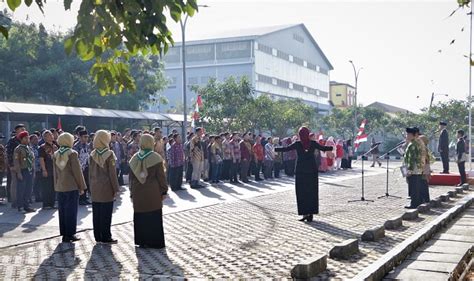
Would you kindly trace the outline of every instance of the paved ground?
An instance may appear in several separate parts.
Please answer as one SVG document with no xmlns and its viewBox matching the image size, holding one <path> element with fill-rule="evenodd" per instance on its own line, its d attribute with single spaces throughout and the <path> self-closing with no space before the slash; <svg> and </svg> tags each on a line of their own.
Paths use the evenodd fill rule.
<svg viewBox="0 0 474 281">
<path fill-rule="evenodd" d="M 474 206 L 470 206 L 460 216 L 442 231 L 418 248 L 401 264 L 385 277 L 385 280 L 418 280 L 420 276 L 433 281 L 438 280 L 447 280 L 451 277 L 457 280 L 463 269 L 459 269 L 458 266 L 468 252 L 473 248 L 474 242 L 474 233 L 472 229 L 474 225 Z"/>
<path fill-rule="evenodd" d="M 360 198 L 361 181 L 356 170 L 323 177 L 320 189 L 320 214 L 313 223 L 302 223 L 297 220 L 293 183 L 293 179 L 286 178 L 269 183 L 248 185 L 236 187 L 227 184 L 202 190 L 193 190 L 172 196 L 166 207 L 164 220 L 167 245 L 166 250 L 137 249 L 133 244 L 133 224 L 129 222 L 132 212 L 125 192 L 116 213 L 114 220 L 113 234 L 120 242 L 114 246 L 94 245 L 92 231 L 85 230 L 78 235 L 84 239 L 75 244 L 61 244 L 59 236 L 19 246 L 0 249 L 0 275 L 7 279 L 80 279 L 176 277 L 199 278 L 288 278 L 293 265 L 305 258 L 321 253 L 327 253 L 334 243 L 359 236 L 368 228 L 381 224 L 387 219 L 403 213 L 407 191 L 406 183 L 397 170 L 390 172 L 390 192 L 403 198 L 376 198 L 385 193 L 385 172 L 380 169 L 369 169 L 366 179 L 366 199 L 375 199 L 374 203 L 362 202 L 347 203 L 348 200 Z M 374 243 L 360 243 L 361 253 L 348 261 L 328 260 L 328 270 L 319 278 L 351 278 L 361 269 L 381 256 L 445 210 L 441 207 L 421 216 L 417 221 L 404 223 L 404 227 L 396 231 L 387 231 L 384 239 Z M 53 213 L 40 227 L 30 223 L 36 215 L 41 222 L 42 215 L 33 214 L 19 222 L 11 211 L 7 211 L 0 220 L 0 224 L 5 225 L 3 217 L 9 217 L 9 231 L 0 231 L 4 236 L 1 240 L 21 241 L 18 237 L 8 238 L 20 228 L 27 229 L 19 237 L 42 238 L 36 233 L 44 233 L 43 228 L 48 227 L 53 234 L 56 220 Z M 430 189 L 432 197 L 446 192 L 450 187 L 435 187 Z M 90 214 L 82 214 L 81 227 L 87 229 L 90 225 Z M 206 197 L 207 203 L 201 203 Z"/>
</svg>

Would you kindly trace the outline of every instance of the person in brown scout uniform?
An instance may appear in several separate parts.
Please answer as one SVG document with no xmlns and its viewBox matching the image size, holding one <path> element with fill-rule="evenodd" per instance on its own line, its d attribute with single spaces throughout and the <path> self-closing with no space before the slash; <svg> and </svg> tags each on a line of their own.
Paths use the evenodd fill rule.
<svg viewBox="0 0 474 281">
<path fill-rule="evenodd" d="M 165 243 L 163 227 L 162 214 L 163 201 L 166 197 L 168 189 L 165 175 L 163 159 L 159 154 L 153 151 L 154 145 L 154 137 L 148 134 L 143 134 L 140 139 L 140 150 L 130 159 L 130 189 L 134 212 L 134 230 L 135 244 L 140 247 L 161 248 L 165 248 Z"/>
<path fill-rule="evenodd" d="M 54 172 L 54 182 L 55 190 L 57 193 L 60 230 L 60 235 L 63 236 L 62 241 L 65 242 L 74 242 L 80 240 L 76 235 L 78 203 L 79 203 L 79 195 L 83 195 L 86 189 L 86 184 L 82 172 L 77 152 L 72 149 L 74 138 L 70 133 L 63 133 L 58 138 L 58 144 L 60 147 L 54 154 L 53 160 Z"/>
<path fill-rule="evenodd" d="M 94 150 L 91 153 L 89 163 L 89 179 L 91 195 L 92 199 L 94 235 L 96 242 L 101 243 L 114 244 L 118 241 L 113 239 L 110 230 L 112 218 L 113 206 L 113 202 L 119 191 L 119 187 L 118 178 L 116 172 L 116 157 L 113 151 L 108 148 L 111 141 L 111 137 L 110 133 L 104 130 L 98 130 L 95 134 L 93 145 Z"/>
<path fill-rule="evenodd" d="M 40 146 L 39 151 L 39 159 L 41 170 L 41 175 L 40 182 L 42 194 L 42 205 L 43 209 L 56 209 L 55 205 L 56 195 L 54 188 L 53 165 L 53 157 L 54 153 L 58 148 L 54 142 L 54 136 L 50 130 L 45 130 L 42 135 L 45 142 Z"/>
<path fill-rule="evenodd" d="M 26 130 L 16 135 L 20 143 L 15 149 L 13 154 L 13 158 L 14 170 L 16 171 L 17 181 L 16 191 L 17 199 L 17 209 L 21 212 L 23 207 L 25 212 L 33 212 L 36 210 L 30 207 L 30 198 L 32 193 L 33 181 L 33 175 L 34 169 L 33 165 L 34 161 L 34 156 L 33 152 L 29 146 L 29 134 Z"/>
</svg>

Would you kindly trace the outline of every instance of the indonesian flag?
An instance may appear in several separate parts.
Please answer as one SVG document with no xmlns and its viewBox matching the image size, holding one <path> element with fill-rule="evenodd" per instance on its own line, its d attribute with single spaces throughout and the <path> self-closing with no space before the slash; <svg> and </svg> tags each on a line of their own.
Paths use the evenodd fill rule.
<svg viewBox="0 0 474 281">
<path fill-rule="evenodd" d="M 360 125 L 358 133 L 354 142 L 356 152 L 360 145 L 360 143 L 367 142 L 368 138 L 368 135 L 364 133 L 365 129 L 365 124 L 366 126 L 367 121 L 365 118 Z"/>
<path fill-rule="evenodd" d="M 192 123 L 191 125 L 194 129 L 195 125 L 195 122 L 200 119 L 199 110 L 202 106 L 203 105 L 201 95 L 198 95 L 197 98 L 195 108 L 194 114 L 193 112 Z"/>
</svg>

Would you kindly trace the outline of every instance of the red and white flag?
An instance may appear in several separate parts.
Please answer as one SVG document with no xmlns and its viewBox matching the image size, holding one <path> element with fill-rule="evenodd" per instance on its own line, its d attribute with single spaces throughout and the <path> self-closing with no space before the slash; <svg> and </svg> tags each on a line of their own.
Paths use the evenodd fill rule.
<svg viewBox="0 0 474 281">
<path fill-rule="evenodd" d="M 194 129 L 195 125 L 195 122 L 200 119 L 199 110 L 202 106 L 203 105 L 201 95 L 198 95 L 197 98 L 195 108 L 195 110 L 192 117 L 192 123 L 191 125 Z"/>
<path fill-rule="evenodd" d="M 361 143 L 366 142 L 367 142 L 368 138 L 368 135 L 364 133 L 365 129 L 365 126 L 368 120 L 364 119 L 361 124 L 359 128 L 359 130 L 355 140 L 354 143 L 355 151 L 354 149 L 355 153 L 359 147 Z"/>
</svg>

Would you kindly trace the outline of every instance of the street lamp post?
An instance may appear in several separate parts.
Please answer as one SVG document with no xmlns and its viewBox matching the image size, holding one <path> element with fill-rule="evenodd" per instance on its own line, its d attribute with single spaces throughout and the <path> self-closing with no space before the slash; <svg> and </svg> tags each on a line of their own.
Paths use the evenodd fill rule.
<svg viewBox="0 0 474 281">
<path fill-rule="evenodd" d="M 355 85 L 354 102 L 354 109 L 355 107 L 354 114 L 354 119 L 355 129 L 356 131 L 358 126 L 357 121 L 357 103 L 358 85 L 358 79 L 360 71 L 364 68 L 360 67 L 357 71 L 355 65 L 352 60 L 349 60 L 353 68 L 355 81 Z"/>
<path fill-rule="evenodd" d="M 183 109 L 183 121 L 182 134 L 183 140 L 184 140 L 186 136 L 187 120 L 187 92 L 186 69 L 186 58 L 185 45 L 186 47 L 185 36 L 186 24 L 189 17 L 187 13 L 184 20 L 180 19 L 180 23 L 182 39 L 182 50 L 181 48 L 182 53 L 181 57 L 182 59 L 182 87 Z M 203 8 L 210 7 L 207 5 L 198 5 L 198 7 L 205 7 Z"/>
</svg>

